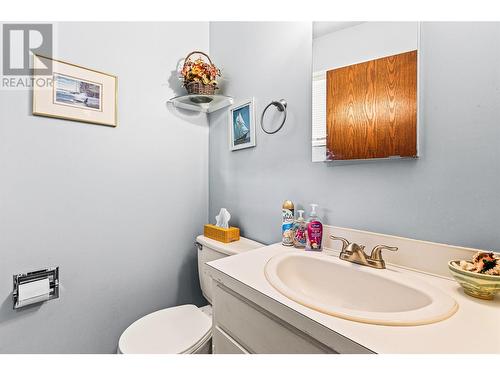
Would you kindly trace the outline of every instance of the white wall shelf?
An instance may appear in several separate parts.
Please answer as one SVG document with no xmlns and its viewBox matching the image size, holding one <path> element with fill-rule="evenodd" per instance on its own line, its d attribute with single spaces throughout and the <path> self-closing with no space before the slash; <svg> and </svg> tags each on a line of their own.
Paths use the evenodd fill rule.
<svg viewBox="0 0 500 375">
<path fill-rule="evenodd" d="M 231 105 L 233 104 L 233 98 L 227 96 L 221 95 L 205 95 L 191 94 L 189 95 L 185 95 L 179 96 L 172 98 L 167 102 L 171 103 L 175 107 L 198 112 L 209 113 Z"/>
</svg>

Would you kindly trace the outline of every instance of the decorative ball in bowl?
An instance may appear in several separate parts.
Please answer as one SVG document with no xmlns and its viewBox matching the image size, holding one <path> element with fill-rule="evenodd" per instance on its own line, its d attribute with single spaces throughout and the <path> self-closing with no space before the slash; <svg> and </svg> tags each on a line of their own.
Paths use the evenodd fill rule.
<svg viewBox="0 0 500 375">
<path fill-rule="evenodd" d="M 448 262 L 448 267 L 453 277 L 463 288 L 465 293 L 473 297 L 488 300 L 495 298 L 496 293 L 500 291 L 500 258 L 498 254 L 492 253 L 479 252 L 474 255 L 471 263 L 463 260 L 456 260 Z"/>
</svg>

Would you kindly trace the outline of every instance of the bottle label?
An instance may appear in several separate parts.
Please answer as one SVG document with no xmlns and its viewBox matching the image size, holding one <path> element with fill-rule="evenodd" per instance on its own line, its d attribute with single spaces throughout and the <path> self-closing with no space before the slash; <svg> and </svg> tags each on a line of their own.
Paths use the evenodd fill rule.
<svg viewBox="0 0 500 375">
<path fill-rule="evenodd" d="M 286 209 L 282 209 L 282 244 L 286 246 L 293 246 L 293 232 L 294 214 L 294 210 Z"/>
<path fill-rule="evenodd" d="M 307 229 L 307 249 L 312 250 L 321 250 L 322 237 L 323 229 L 321 222 L 317 221 L 313 221 L 308 224 Z"/>
<path fill-rule="evenodd" d="M 306 232 L 304 227 L 300 225 L 299 225 L 295 228 L 294 233 L 294 246 L 299 247 L 305 247 L 306 243 Z"/>
</svg>

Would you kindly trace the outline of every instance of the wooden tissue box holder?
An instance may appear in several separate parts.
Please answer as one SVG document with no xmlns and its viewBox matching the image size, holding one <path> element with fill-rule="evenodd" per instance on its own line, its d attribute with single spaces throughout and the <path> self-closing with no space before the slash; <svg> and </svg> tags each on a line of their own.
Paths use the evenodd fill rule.
<svg viewBox="0 0 500 375">
<path fill-rule="evenodd" d="M 205 224 L 204 227 L 204 236 L 221 242 L 227 243 L 240 240 L 240 231 L 238 227 L 221 228 L 211 224 Z"/>
</svg>

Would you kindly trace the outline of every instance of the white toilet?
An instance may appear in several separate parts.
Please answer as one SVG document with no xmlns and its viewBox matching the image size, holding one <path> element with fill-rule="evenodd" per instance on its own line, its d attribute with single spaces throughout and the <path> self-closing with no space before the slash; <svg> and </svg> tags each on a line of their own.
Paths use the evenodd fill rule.
<svg viewBox="0 0 500 375">
<path fill-rule="evenodd" d="M 141 318 L 130 325 L 122 334 L 119 340 L 118 349 L 118 354 L 176 354 L 180 353 L 193 354 L 211 353 L 211 343 L 212 309 L 210 305 L 199 308 L 194 305 L 182 305 L 156 311 Z M 263 244 L 241 237 L 239 241 L 225 244 L 200 235 L 197 239 L 198 267 L 201 290 L 208 302 L 212 304 L 212 287 L 205 263 L 214 260 L 228 256 L 234 255 L 264 246 Z"/>
</svg>

